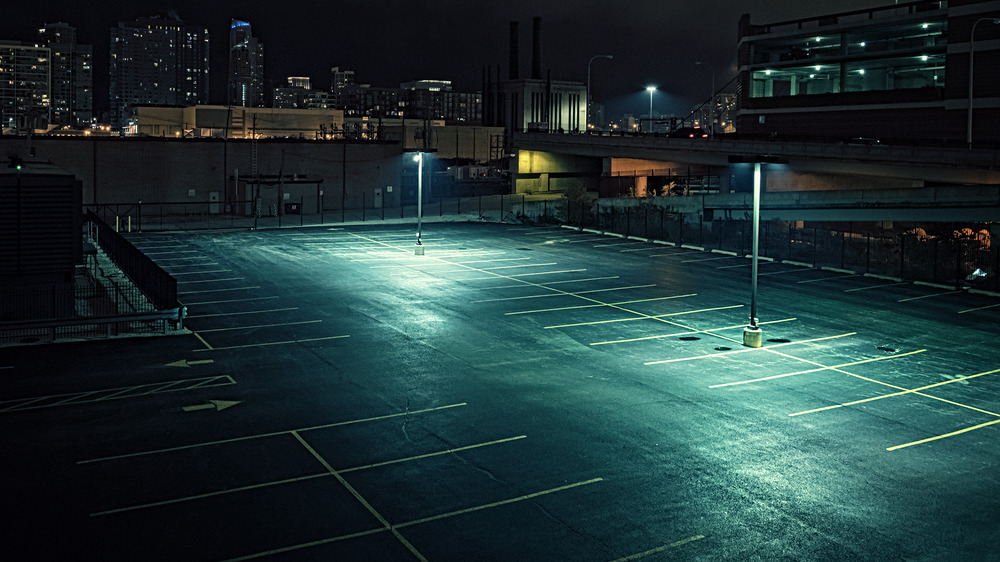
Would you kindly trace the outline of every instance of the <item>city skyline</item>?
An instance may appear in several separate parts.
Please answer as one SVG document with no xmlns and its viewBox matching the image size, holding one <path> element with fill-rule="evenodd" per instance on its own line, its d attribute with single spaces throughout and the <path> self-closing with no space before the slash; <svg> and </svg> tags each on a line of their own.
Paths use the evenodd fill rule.
<svg viewBox="0 0 1000 562">
<path fill-rule="evenodd" d="M 526 69 L 531 47 L 530 25 L 533 17 L 542 17 L 543 70 L 557 80 L 586 81 L 589 58 L 596 54 L 613 54 L 615 59 L 594 61 L 591 86 L 595 102 L 606 104 L 609 114 L 641 113 L 649 99 L 645 86 L 657 85 L 653 111 L 664 114 L 683 112 L 708 97 L 713 80 L 720 90 L 735 74 L 737 23 L 741 13 L 750 13 L 753 21 L 781 21 L 813 15 L 879 7 L 894 3 L 886 0 L 825 0 L 813 3 L 721 1 L 702 5 L 652 4 L 628 0 L 614 4 L 613 12 L 602 2 L 577 3 L 571 11 L 556 3 L 515 0 L 502 5 L 441 1 L 427 7 L 388 1 L 364 2 L 349 0 L 332 10 L 305 3 L 292 12 L 235 2 L 201 3 L 181 1 L 168 4 L 113 1 L 103 4 L 100 13 L 69 1 L 17 6 L 17 16 L 0 22 L 0 40 L 37 41 L 37 30 L 48 23 L 64 22 L 77 29 L 80 43 L 94 45 L 94 113 L 108 111 L 108 59 L 110 30 L 120 22 L 173 12 L 187 24 L 207 27 L 211 41 L 210 103 L 226 104 L 229 26 L 234 18 L 254 25 L 254 35 L 267 45 L 265 86 L 269 91 L 293 75 L 311 77 L 315 88 L 329 89 L 330 69 L 335 66 L 356 71 L 358 83 L 397 87 L 401 82 L 423 79 L 451 80 L 458 91 L 480 91 L 483 68 L 500 66 L 505 75 L 508 61 L 508 22 L 521 21 L 521 66 Z"/>
</svg>

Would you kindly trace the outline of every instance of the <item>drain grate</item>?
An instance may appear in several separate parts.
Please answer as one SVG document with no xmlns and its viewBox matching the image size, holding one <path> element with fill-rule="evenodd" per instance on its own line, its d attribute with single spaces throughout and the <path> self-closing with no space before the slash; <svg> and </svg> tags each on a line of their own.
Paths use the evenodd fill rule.
<svg viewBox="0 0 1000 562">
<path fill-rule="evenodd" d="M 884 346 L 878 346 L 877 349 L 887 352 L 891 353 L 895 353 L 897 351 L 895 348 Z"/>
<path fill-rule="evenodd" d="M 694 336 L 683 336 L 679 338 L 682 341 L 696 341 L 701 339 L 700 337 Z"/>
<path fill-rule="evenodd" d="M 790 343 L 791 341 L 790 339 L 784 338 L 772 338 L 767 340 L 768 342 L 773 343 Z"/>
<path fill-rule="evenodd" d="M 717 351 L 729 351 L 732 349 L 729 347 L 721 346 L 714 349 Z"/>
</svg>

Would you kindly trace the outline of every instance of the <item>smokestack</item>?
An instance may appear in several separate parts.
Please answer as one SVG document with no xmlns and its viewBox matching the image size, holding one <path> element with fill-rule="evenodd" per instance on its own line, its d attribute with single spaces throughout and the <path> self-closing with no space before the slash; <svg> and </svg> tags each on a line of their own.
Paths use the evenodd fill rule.
<svg viewBox="0 0 1000 562">
<path fill-rule="evenodd" d="M 518 22 L 512 21 L 510 25 L 509 56 L 509 80 L 515 80 L 519 79 L 519 72 L 518 59 L 519 55 L 518 50 Z"/>
<path fill-rule="evenodd" d="M 541 31 L 541 17 L 533 17 L 533 39 L 532 62 L 532 79 L 542 79 L 542 54 Z"/>
</svg>

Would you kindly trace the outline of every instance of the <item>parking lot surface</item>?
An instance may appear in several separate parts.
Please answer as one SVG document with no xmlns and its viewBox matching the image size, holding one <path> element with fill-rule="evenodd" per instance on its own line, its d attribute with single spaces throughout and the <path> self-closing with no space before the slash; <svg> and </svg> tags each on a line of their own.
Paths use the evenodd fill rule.
<svg viewBox="0 0 1000 562">
<path fill-rule="evenodd" d="M 749 311 L 750 262 L 745 257 L 566 228 L 475 224 L 424 224 L 424 255 L 415 255 L 413 229 L 402 225 L 323 227 L 262 231 L 134 234 L 131 241 L 178 279 L 188 335 L 0 349 L 5 480 L 5 560 L 637 560 L 988 560 L 1000 535 L 1000 456 L 1000 300 L 988 295 L 773 261 L 761 262 L 757 308 L 765 345 L 758 349 L 741 346 Z"/>
</svg>

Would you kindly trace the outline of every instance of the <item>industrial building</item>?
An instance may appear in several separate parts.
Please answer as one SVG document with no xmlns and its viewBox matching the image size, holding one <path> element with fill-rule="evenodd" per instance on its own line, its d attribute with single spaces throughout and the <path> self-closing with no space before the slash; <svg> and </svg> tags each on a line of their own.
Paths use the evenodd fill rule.
<svg viewBox="0 0 1000 562">
<path fill-rule="evenodd" d="M 964 142 L 1000 142 L 1000 24 L 1000 10 L 995 2 L 980 0 L 929 1 L 924 0 L 789 21 L 761 24 L 752 23 L 749 13 L 739 20 L 737 131 L 743 135 L 831 138 L 852 142 L 873 142 L 890 140 Z"/>
</svg>

